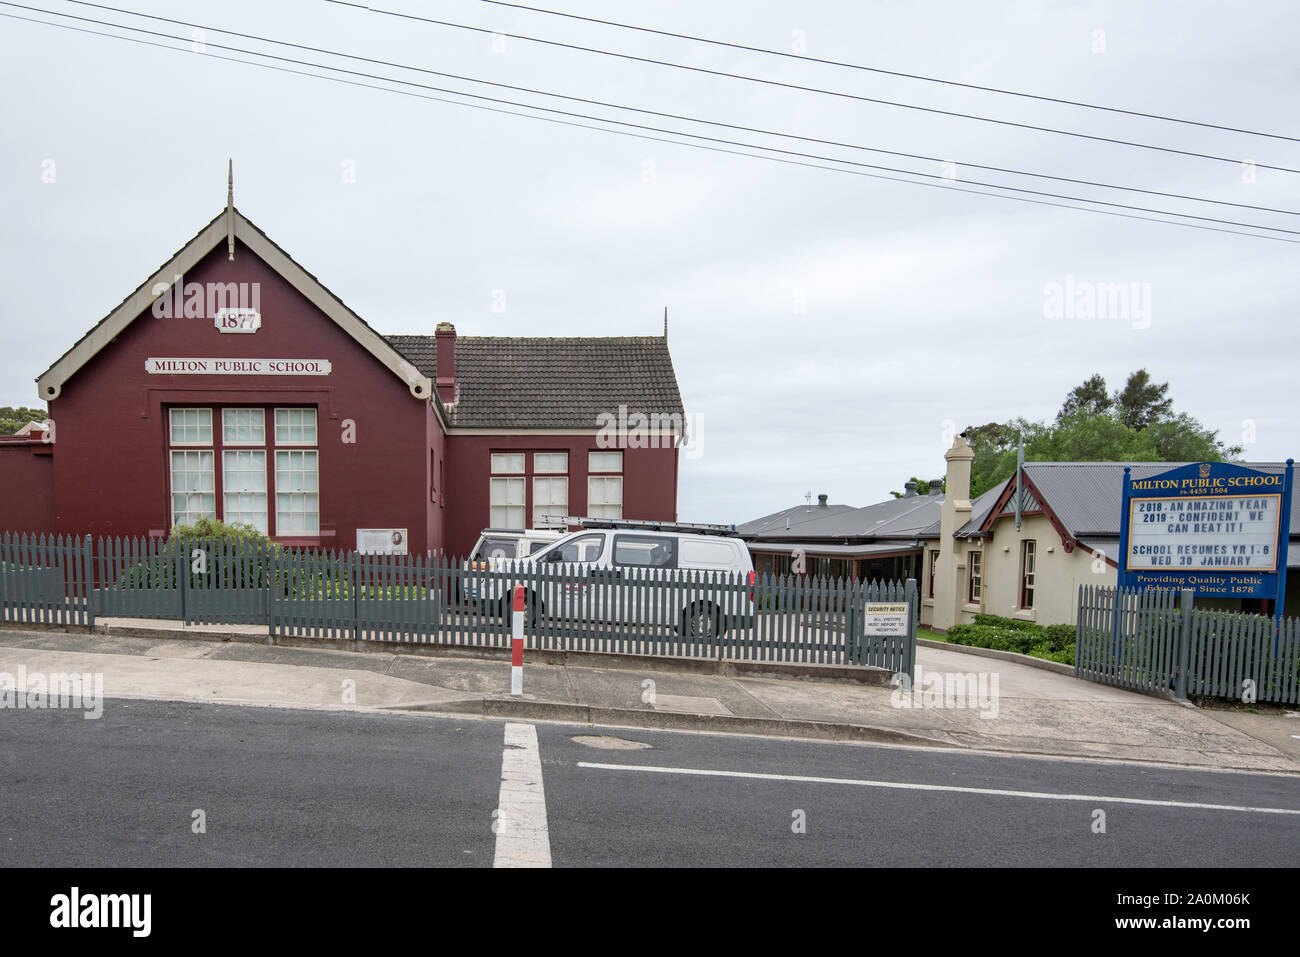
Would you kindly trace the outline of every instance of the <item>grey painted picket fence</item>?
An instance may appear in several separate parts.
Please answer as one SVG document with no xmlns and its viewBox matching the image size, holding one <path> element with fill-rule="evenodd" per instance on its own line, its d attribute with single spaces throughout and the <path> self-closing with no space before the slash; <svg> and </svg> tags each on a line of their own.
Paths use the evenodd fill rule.
<svg viewBox="0 0 1300 957">
<path fill-rule="evenodd" d="M 1196 608 L 1192 593 L 1168 590 L 1081 586 L 1079 593 L 1075 673 L 1079 677 L 1123 687 L 1171 693 L 1180 698 L 1193 695 L 1300 705 L 1300 619 L 1272 617 L 1225 610 Z"/>
<path fill-rule="evenodd" d="M 527 647 L 574 651 L 871 666 L 909 674 L 913 672 L 918 601 L 915 581 L 879 582 L 763 575 L 751 582 L 747 575 L 698 571 L 509 563 L 488 569 L 442 555 L 380 555 L 287 548 L 262 541 L 125 538 L 58 538 L 0 536 L 0 583 L 4 620 L 93 625 L 95 618 L 175 619 L 188 625 L 265 624 L 270 635 L 507 648 L 510 644 L 510 589 L 524 585 Z M 866 602 L 907 603 L 907 634 L 886 637 L 866 635 L 864 624 Z"/>
</svg>

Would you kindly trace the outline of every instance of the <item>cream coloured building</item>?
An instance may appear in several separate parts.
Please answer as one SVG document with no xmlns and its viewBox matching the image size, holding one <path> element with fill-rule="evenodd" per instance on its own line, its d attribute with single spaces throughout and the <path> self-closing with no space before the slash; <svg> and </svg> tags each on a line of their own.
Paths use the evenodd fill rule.
<svg viewBox="0 0 1300 957">
<path fill-rule="evenodd" d="M 1187 463 L 1063 462 L 1027 462 L 1022 471 L 971 501 L 970 480 L 973 452 L 961 435 L 947 452 L 945 478 L 930 483 L 936 493 L 921 497 L 910 484 L 906 496 L 859 508 L 828 503 L 827 497 L 757 519 L 737 528 L 750 547 L 758 574 L 806 574 L 832 578 L 879 579 L 916 578 L 921 599 L 921 625 L 941 631 L 985 613 L 1045 624 L 1074 623 L 1080 584 L 1115 585 L 1124 467 L 1138 480 Z M 1292 502 L 1286 615 L 1300 615 L 1300 498 Z M 1248 600 L 1197 598 L 1197 606 L 1238 608 L 1252 612 L 1271 611 L 1271 603 Z M 1281 472 L 1282 463 L 1241 463 L 1260 471 Z"/>
</svg>

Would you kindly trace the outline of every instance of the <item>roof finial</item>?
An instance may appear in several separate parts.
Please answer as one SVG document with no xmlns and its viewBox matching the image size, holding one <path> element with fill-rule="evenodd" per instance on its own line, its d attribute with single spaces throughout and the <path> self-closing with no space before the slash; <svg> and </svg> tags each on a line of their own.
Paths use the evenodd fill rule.
<svg viewBox="0 0 1300 957">
<path fill-rule="evenodd" d="M 233 193 L 233 158 L 228 158 L 228 182 L 226 215 L 227 225 L 228 257 L 229 261 L 234 261 L 234 244 Z"/>
<path fill-rule="evenodd" d="M 663 336 L 665 340 L 667 340 L 668 334 L 668 308 L 666 305 L 664 308 L 664 323 Z"/>
</svg>

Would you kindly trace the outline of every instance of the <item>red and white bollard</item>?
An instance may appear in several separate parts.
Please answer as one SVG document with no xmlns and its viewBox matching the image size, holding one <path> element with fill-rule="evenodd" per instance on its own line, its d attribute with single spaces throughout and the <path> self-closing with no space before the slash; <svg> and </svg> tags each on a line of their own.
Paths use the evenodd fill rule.
<svg viewBox="0 0 1300 957">
<path fill-rule="evenodd" d="M 515 585 L 513 595 L 512 645 L 511 694 L 517 696 L 522 695 L 522 673 L 525 605 L 525 589 L 523 585 Z"/>
</svg>

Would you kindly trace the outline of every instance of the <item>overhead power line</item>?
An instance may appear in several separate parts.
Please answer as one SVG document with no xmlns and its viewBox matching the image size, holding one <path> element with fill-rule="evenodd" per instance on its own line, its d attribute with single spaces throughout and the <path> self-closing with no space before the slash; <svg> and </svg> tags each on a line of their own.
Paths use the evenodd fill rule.
<svg viewBox="0 0 1300 957">
<path fill-rule="evenodd" d="M 1286 135 L 1252 130 L 1171 116 L 971 83 L 835 60 L 670 31 L 499 0 L 480 0 L 489 4 L 623 29 L 779 57 L 938 84 L 1094 110 L 1292 142 L 1300 142 L 1300 138 Z"/>
<path fill-rule="evenodd" d="M 372 13 L 543 44 L 551 46 L 715 76 L 723 77 L 788 89 L 987 123 L 1196 158 L 1240 166 L 1242 159 L 1159 145 L 1056 128 L 880 98 L 696 66 L 486 28 L 379 8 L 343 0 L 324 0 L 329 3 L 350 7 Z M 1300 174 L 1299 169 L 1254 162 L 1255 168 Z M 81 0 L 68 1 L 96 6 Z"/>
<path fill-rule="evenodd" d="M 138 17 L 304 50 L 453 79 L 592 105 L 752 133 L 931 162 L 942 165 L 950 162 L 968 168 L 1142 194 L 1287 215 L 1300 215 L 1296 211 L 1082 179 L 1035 172 L 925 155 L 700 118 L 688 115 L 648 109 L 591 98 L 558 93 L 382 60 L 346 54 L 308 45 L 267 39 L 258 35 L 223 29 L 81 0 L 67 0 L 73 3 Z"/>
<path fill-rule="evenodd" d="M 1184 215 L 1156 209 L 1157 216 L 1144 216 L 1084 206 L 995 193 L 954 184 L 927 182 L 766 155 L 616 129 L 510 110 L 373 84 L 209 52 L 204 51 L 201 55 L 220 60 L 352 86 L 560 125 L 714 152 L 910 185 L 936 188 L 1018 202 L 1140 221 L 1150 222 L 1300 245 L 1299 240 L 1247 231 L 1254 228 L 1270 228 L 1244 224 L 1246 229 L 1231 229 L 1160 217 Z M 130 42 L 191 56 L 196 55 L 189 46 L 190 38 L 137 30 L 186 44 L 180 47 L 92 29 L 0 12 L 2 17 L 100 37 Z M 366 76 L 326 65 L 294 60 L 230 47 L 220 47 L 257 56 L 297 63 L 315 68 Z M 374 76 L 379 81 L 423 86 L 381 76 Z M 678 131 L 664 130 L 670 136 L 692 136 Z M 120 29 L 136 29 L 106 22 L 104 25 Z M 477 95 L 458 91 L 448 91 L 454 95 L 473 96 Z M 588 117 L 598 123 L 613 122 L 599 117 Z M 527 104 L 519 104 L 525 109 L 545 109 Z M 23 6 L 15 3 L 0 2 L 4 6 Z M 1076 202 L 1089 203 L 1094 201 L 1078 198 Z M 754 149 L 769 149 L 761 146 L 750 146 Z M 55 11 L 37 10 L 56 15 Z M 923 175 L 904 172 L 908 175 Z"/>
<path fill-rule="evenodd" d="M 548 112 L 563 116 L 609 123 L 635 129 L 687 137 L 713 143 L 762 150 L 805 159 L 810 159 L 949 182 L 953 178 L 938 174 L 868 163 L 811 153 L 681 131 L 548 107 L 442 87 L 420 84 L 406 80 L 356 71 L 254 51 L 217 43 L 207 43 L 217 48 L 345 73 L 371 79 L 380 79 L 390 82 L 507 105 Z M 496 82 L 379 59 L 344 53 L 319 47 L 272 39 L 256 34 L 249 34 L 207 25 L 91 3 L 81 5 L 99 7 L 141 18 L 169 23 L 185 27 L 249 39 L 262 43 L 280 46 L 394 68 L 508 89 L 535 95 L 555 97 L 618 109 L 652 113 L 656 112 L 611 103 Z M 1279 227 L 1236 221 L 1110 201 L 976 180 L 963 180 L 973 185 L 1043 197 L 1088 203 L 1133 211 L 1154 213 L 1222 224 L 1300 235 L 1300 231 L 1290 230 Z M 36 8 L 12 2 L 4 2 L 0 5 L 49 13 L 64 18 L 173 39 L 182 39 L 171 35 L 132 26 Z M 724 126 L 728 125 L 681 115 L 657 113 L 692 122 Z M 746 127 L 733 127 L 769 135 L 783 136 L 788 135 Z M 1286 210 L 1276 210 L 1266 207 L 1253 207 L 1266 211 L 1296 215 Z M 1179 196 L 1205 202 L 1218 201 Z M 1014 174 L 1033 176 L 1016 171 L 1010 171 Z"/>
</svg>

